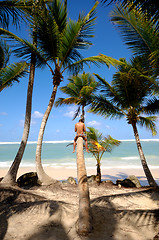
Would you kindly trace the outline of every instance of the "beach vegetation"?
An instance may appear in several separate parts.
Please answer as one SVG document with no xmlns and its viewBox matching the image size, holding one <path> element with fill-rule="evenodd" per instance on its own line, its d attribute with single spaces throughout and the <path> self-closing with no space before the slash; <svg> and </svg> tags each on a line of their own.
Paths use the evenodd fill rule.
<svg viewBox="0 0 159 240">
<path fill-rule="evenodd" d="M 76 75 L 68 78 L 69 82 L 66 86 L 61 87 L 60 90 L 68 96 L 69 97 L 64 98 L 60 98 L 55 102 L 55 106 L 67 105 L 71 105 L 74 104 L 78 106 L 77 110 L 76 110 L 74 115 L 73 120 L 79 115 L 80 111 L 80 109 L 82 113 L 80 118 L 84 119 L 85 115 L 85 107 L 89 105 L 91 102 L 91 97 L 97 90 L 98 84 L 95 78 L 92 74 L 83 72 L 84 73 Z"/>
<path fill-rule="evenodd" d="M 107 118 L 121 119 L 123 117 L 126 119 L 127 123 L 132 126 L 138 150 L 143 168 L 148 181 L 150 186 L 156 187 L 157 185 L 152 175 L 145 158 L 141 144 L 137 127 L 137 124 L 150 130 L 154 136 L 156 133 L 156 124 L 157 116 L 154 116 L 154 113 L 159 113 L 159 99 L 154 95 L 154 91 L 158 85 L 158 81 L 153 77 L 148 75 L 147 69 L 145 69 L 145 63 L 141 57 L 135 57 L 137 58 L 132 58 L 130 63 L 123 59 L 119 59 L 126 64 L 118 66 L 118 71 L 113 75 L 113 79 L 110 85 L 105 79 L 104 79 L 97 74 L 94 75 L 99 79 L 100 85 L 101 93 L 95 96 L 92 102 L 90 111 L 97 114 L 101 115 Z"/>
<path fill-rule="evenodd" d="M 113 138 L 110 135 L 106 137 L 96 129 L 92 127 L 87 127 L 89 131 L 87 131 L 87 135 L 89 152 L 91 153 L 96 160 L 97 162 L 97 175 L 99 185 L 101 182 L 101 161 L 103 156 L 105 152 L 109 152 L 110 153 L 113 149 L 115 147 L 120 145 L 120 141 Z"/>
</svg>

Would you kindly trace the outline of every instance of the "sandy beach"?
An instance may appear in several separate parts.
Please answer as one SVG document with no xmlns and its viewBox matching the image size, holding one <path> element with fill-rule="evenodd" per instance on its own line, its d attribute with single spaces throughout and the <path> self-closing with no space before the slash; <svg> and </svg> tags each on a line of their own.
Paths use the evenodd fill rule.
<svg viewBox="0 0 159 240">
<path fill-rule="evenodd" d="M 3 240 L 87 240 L 157 240 L 159 236 L 159 190 L 152 189 L 148 187 L 136 188 L 129 188 L 119 187 L 108 182 L 104 182 L 99 186 L 95 183 L 89 183 L 90 204 L 92 217 L 92 222 L 93 230 L 86 236 L 81 236 L 78 234 L 79 204 L 79 198 L 78 185 L 72 185 L 68 183 L 60 183 L 60 185 L 32 187 L 28 189 L 24 189 L 17 187 L 11 187 L 0 185 L 0 239 Z M 102 180 L 111 180 L 114 182 L 118 179 L 124 178 L 130 175 L 136 175 L 139 179 L 141 183 L 146 184 L 146 179 L 142 169 L 114 169 L 102 169 Z M 65 180 L 70 176 L 77 177 L 76 169 L 58 168 L 47 168 L 45 170 L 47 174 L 58 180 Z M 18 177 L 23 174 L 35 170 L 34 168 L 19 168 Z M 153 175 L 157 182 L 159 182 L 158 170 L 152 170 Z M 2 168 L 0 171 L 0 177 L 4 176 L 8 169 Z M 88 169 L 86 174 L 90 175 L 96 173 L 95 169 Z"/>
<path fill-rule="evenodd" d="M 123 179 L 130 175 L 134 175 L 138 178 L 140 182 L 143 186 L 147 185 L 147 182 L 143 169 L 136 169 L 130 168 L 132 169 L 123 168 L 125 169 L 115 168 L 109 168 L 107 169 L 101 169 L 102 171 L 102 180 L 110 180 L 114 182 L 112 183 L 116 183 L 116 180 L 119 179 Z M 55 179 L 60 180 L 65 180 L 69 177 L 71 176 L 72 177 L 77 178 L 77 171 L 76 169 L 64 168 L 58 167 L 60 168 L 49 167 L 45 167 L 44 169 L 48 175 Z M 17 177 L 18 177 L 24 174 L 24 173 L 36 171 L 35 168 L 24 167 L 20 167 L 18 171 Z M 159 185 L 159 169 L 151 169 L 153 176 Z M 96 173 L 96 169 L 95 168 L 89 169 L 91 168 L 87 169 L 87 174 L 88 176 L 97 174 Z M 8 170 L 8 168 L 1 168 L 0 171 L 0 177 L 1 177 L 5 176 Z"/>
</svg>

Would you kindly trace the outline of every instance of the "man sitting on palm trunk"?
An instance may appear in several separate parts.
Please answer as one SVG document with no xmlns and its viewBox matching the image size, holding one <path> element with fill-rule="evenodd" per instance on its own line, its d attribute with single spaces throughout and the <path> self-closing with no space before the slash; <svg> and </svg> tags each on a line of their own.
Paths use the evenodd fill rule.
<svg viewBox="0 0 159 240">
<path fill-rule="evenodd" d="M 81 118 L 78 123 L 75 124 L 75 132 L 77 132 L 77 133 L 74 139 L 73 149 L 73 153 L 75 152 L 76 142 L 78 138 L 78 137 L 82 137 L 83 138 L 85 142 L 86 152 L 89 152 L 88 148 L 88 144 L 86 134 L 86 128 L 84 122 L 83 118 L 82 120 Z"/>
</svg>

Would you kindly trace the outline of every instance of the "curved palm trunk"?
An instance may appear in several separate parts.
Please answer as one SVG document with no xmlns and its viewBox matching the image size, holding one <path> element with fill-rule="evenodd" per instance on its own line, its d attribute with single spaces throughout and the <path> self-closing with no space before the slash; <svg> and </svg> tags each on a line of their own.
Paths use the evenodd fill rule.
<svg viewBox="0 0 159 240">
<path fill-rule="evenodd" d="M 92 229 L 92 218 L 91 214 L 90 203 L 89 190 L 87 180 L 87 176 L 84 159 L 83 146 L 83 138 L 81 137 L 79 137 L 77 141 L 76 158 L 77 156 L 77 174 L 78 178 L 79 196 L 79 214 L 78 231 L 80 235 L 87 235 Z"/>
<path fill-rule="evenodd" d="M 53 184 L 54 183 L 59 181 L 55 180 L 47 175 L 44 170 L 41 161 L 41 157 L 42 145 L 43 137 L 47 121 L 49 116 L 54 103 L 55 98 L 58 86 L 59 85 L 54 85 L 53 91 L 51 97 L 46 111 L 43 117 L 39 133 L 37 145 L 36 152 L 36 168 L 38 176 L 38 177 L 40 181 L 43 185 Z"/>
<path fill-rule="evenodd" d="M 8 172 L 1 182 L 2 183 L 9 185 L 15 185 L 16 181 L 16 178 L 19 166 L 24 153 L 28 138 L 30 129 L 31 116 L 32 102 L 32 96 L 34 80 L 35 73 L 35 69 L 36 59 L 34 54 L 32 54 L 31 57 L 30 73 L 29 78 L 27 94 L 26 112 L 25 116 L 25 120 L 23 134 L 20 146 L 17 153 L 15 158 Z"/>
<path fill-rule="evenodd" d="M 143 168 L 149 184 L 152 187 L 156 187 L 158 186 L 153 177 L 150 171 L 145 158 L 141 144 L 139 137 L 138 131 L 136 125 L 136 123 L 132 124 L 132 126 L 134 131 L 134 135 L 136 140 L 137 146 L 141 161 Z"/>
</svg>

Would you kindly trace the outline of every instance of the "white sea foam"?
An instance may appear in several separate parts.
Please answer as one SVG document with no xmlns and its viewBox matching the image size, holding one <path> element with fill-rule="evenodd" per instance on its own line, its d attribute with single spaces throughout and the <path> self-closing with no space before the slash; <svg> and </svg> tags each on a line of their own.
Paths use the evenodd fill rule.
<svg viewBox="0 0 159 240">
<path fill-rule="evenodd" d="M 43 143 L 50 143 L 54 144 L 59 143 L 71 143 L 74 141 L 72 140 L 58 140 L 56 141 L 43 141 Z M 140 141 L 147 142 L 159 142 L 159 139 L 140 139 Z M 19 144 L 22 142 L 0 142 L 0 144 Z M 122 142 L 135 142 L 135 139 L 126 139 L 124 140 L 119 140 Z M 27 144 L 37 144 L 37 141 L 28 141 Z"/>
<path fill-rule="evenodd" d="M 122 157 L 119 159 L 126 160 L 139 160 L 140 158 L 136 156 L 131 156 L 129 157 Z"/>
<path fill-rule="evenodd" d="M 71 143 L 74 141 L 72 140 L 62 140 L 60 141 L 43 141 L 43 143 L 54 143 L 52 144 L 61 143 Z M 19 144 L 22 142 L 0 142 L 0 144 Z M 27 144 L 37 144 L 37 141 L 28 141 Z"/>
</svg>

